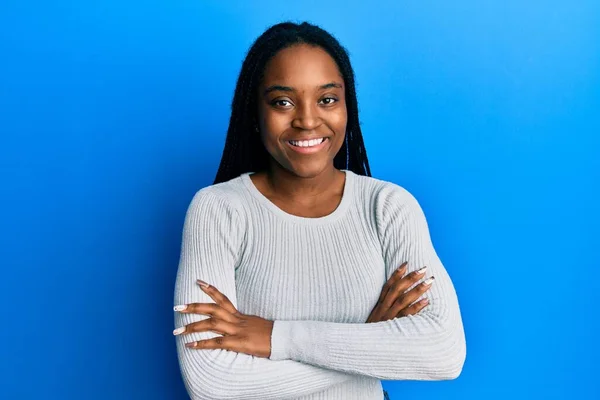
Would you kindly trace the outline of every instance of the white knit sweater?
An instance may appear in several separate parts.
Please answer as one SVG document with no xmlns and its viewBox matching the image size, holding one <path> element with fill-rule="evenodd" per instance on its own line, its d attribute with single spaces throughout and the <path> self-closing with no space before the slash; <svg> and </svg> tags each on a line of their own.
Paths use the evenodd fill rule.
<svg viewBox="0 0 600 400">
<path fill-rule="evenodd" d="M 346 181 L 341 203 L 333 213 L 319 218 L 307 218 L 291 215 L 278 208 L 257 190 L 248 174 L 199 190 L 191 202 L 185 219 L 180 261 L 176 281 L 174 304 L 209 303 L 214 301 L 196 285 L 196 279 L 204 280 L 225 294 L 241 313 L 255 315 L 274 321 L 270 359 L 224 350 L 196 350 L 184 347 L 184 343 L 221 336 L 213 332 L 195 333 L 177 336 L 175 340 L 184 383 L 192 399 L 299 399 L 382 400 L 383 394 L 381 380 L 434 380 L 453 379 L 460 374 L 466 355 L 465 337 L 457 297 L 451 280 L 432 246 L 426 219 L 419 204 L 408 191 L 392 183 L 346 171 Z M 383 285 L 395 270 L 408 260 L 408 272 L 428 266 L 426 277 L 435 276 L 434 283 L 424 296 L 430 304 L 416 315 L 375 323 L 365 323 L 379 296 Z M 209 317 L 203 315 L 175 313 L 175 328 Z"/>
</svg>

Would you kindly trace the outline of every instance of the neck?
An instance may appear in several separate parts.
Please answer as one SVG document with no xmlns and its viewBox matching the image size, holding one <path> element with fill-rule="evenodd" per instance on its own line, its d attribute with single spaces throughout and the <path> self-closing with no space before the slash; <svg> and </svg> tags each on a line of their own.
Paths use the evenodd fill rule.
<svg viewBox="0 0 600 400">
<path fill-rule="evenodd" d="M 300 198 L 315 198 L 331 191 L 336 185 L 340 177 L 341 172 L 332 165 L 314 177 L 300 177 L 279 166 L 272 166 L 266 173 L 266 180 L 270 190 L 274 194 L 278 197 L 295 199 Z"/>
</svg>

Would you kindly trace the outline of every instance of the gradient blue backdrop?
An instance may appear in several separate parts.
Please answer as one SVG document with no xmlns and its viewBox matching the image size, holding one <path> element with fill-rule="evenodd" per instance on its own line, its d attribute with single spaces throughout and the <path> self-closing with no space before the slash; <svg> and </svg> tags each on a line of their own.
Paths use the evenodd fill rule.
<svg viewBox="0 0 600 400">
<path fill-rule="evenodd" d="M 267 26 L 285 19 L 313 21 L 332 31 L 349 50 L 356 72 L 363 131 L 374 176 L 402 184 L 419 199 L 428 218 L 433 241 L 455 283 L 461 303 L 468 344 L 467 361 L 459 380 L 447 382 L 383 382 L 393 399 L 493 399 L 599 398 L 597 327 L 599 291 L 600 81 L 600 3 L 596 1 L 407 1 L 367 3 L 308 1 L 54 1 L 3 0 L 0 6 L 0 255 L 1 266 L 0 397 L 6 399 L 186 399 L 180 378 L 173 339 L 172 299 L 184 214 L 194 192 L 212 182 L 221 155 L 235 81 L 248 46 Z"/>
</svg>

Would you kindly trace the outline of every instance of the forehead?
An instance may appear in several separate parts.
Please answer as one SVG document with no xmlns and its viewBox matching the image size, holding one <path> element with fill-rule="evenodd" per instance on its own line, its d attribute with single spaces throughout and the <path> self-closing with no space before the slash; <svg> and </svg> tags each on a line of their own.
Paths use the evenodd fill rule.
<svg viewBox="0 0 600 400">
<path fill-rule="evenodd" d="M 336 63 L 332 57 L 324 50 L 319 47 L 302 44 L 286 48 L 281 50 L 267 63 L 264 74 L 263 85 L 279 83 L 297 87 L 306 86 L 315 86 L 334 81 L 342 83 L 343 79 Z"/>
</svg>

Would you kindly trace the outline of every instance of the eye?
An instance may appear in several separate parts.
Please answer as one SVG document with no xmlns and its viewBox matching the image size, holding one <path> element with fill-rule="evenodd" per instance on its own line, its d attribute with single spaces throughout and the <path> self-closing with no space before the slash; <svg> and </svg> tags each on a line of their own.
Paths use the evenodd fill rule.
<svg viewBox="0 0 600 400">
<path fill-rule="evenodd" d="M 281 107 L 285 108 L 291 106 L 292 104 L 289 100 L 283 99 L 279 99 L 272 101 L 270 104 L 273 106 Z"/>
<path fill-rule="evenodd" d="M 326 97 L 321 100 L 321 102 L 325 105 L 331 105 L 338 101 L 336 98 L 332 97 Z"/>
</svg>

